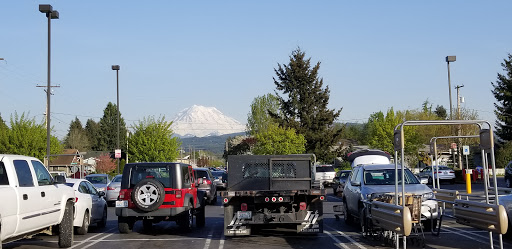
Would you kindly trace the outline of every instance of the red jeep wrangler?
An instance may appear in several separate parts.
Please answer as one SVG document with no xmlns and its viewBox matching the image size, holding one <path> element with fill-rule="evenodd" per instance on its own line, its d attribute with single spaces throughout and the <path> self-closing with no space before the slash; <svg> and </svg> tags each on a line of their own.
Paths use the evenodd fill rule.
<svg viewBox="0 0 512 249">
<path fill-rule="evenodd" d="M 116 214 L 118 217 L 118 227 L 120 233 L 128 233 L 133 229 L 134 223 L 138 220 L 143 220 L 143 229 L 147 231 L 152 229 L 152 224 L 165 220 L 176 221 L 179 226 L 185 230 L 190 230 L 193 225 L 193 216 L 196 216 L 196 227 L 203 227 L 205 224 L 205 213 L 204 192 L 196 189 L 202 179 L 195 180 L 194 173 L 190 165 L 179 163 L 168 163 L 160 162 L 158 163 L 136 163 L 126 164 L 124 168 L 119 196 L 116 202 Z"/>
</svg>

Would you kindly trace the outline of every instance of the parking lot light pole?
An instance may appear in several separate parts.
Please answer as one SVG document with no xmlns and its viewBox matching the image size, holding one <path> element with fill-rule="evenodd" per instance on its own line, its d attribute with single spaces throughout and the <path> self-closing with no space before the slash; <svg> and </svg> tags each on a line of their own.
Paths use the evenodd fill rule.
<svg viewBox="0 0 512 249">
<path fill-rule="evenodd" d="M 49 167 L 50 145 L 50 135 L 51 137 L 50 130 L 50 102 L 51 90 L 50 92 L 51 86 L 51 80 L 50 74 L 51 70 L 51 19 L 59 19 L 59 12 L 53 9 L 51 5 L 47 4 L 39 4 L 39 10 L 41 13 L 45 13 L 48 20 L 48 51 L 47 74 L 47 88 L 46 92 L 47 96 L 47 111 L 46 115 L 47 141 L 47 148 L 46 155 L 48 162 L 46 166 Z"/>
<path fill-rule="evenodd" d="M 450 113 L 450 120 L 454 119 L 453 118 L 452 113 L 452 99 L 451 88 L 450 71 L 450 62 L 455 62 L 456 60 L 456 56 L 446 56 L 447 67 L 448 73 L 448 77 L 449 95 Z"/>
<path fill-rule="evenodd" d="M 119 74 L 120 66 L 118 65 L 112 65 L 112 70 L 114 70 L 116 71 L 117 89 L 117 148 L 115 149 L 120 149 L 120 140 L 119 138 L 120 126 L 119 119 L 120 121 L 119 96 Z M 119 164 L 120 158 L 117 158 L 117 174 L 119 174 Z"/>
</svg>

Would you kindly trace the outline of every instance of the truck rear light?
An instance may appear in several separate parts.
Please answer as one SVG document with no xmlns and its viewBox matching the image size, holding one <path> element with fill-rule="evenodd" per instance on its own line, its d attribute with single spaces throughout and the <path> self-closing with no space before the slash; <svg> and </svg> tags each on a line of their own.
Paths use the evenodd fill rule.
<svg viewBox="0 0 512 249">
<path fill-rule="evenodd" d="M 246 203 L 242 203 L 241 206 L 241 211 L 247 211 L 247 204 Z"/>
<path fill-rule="evenodd" d="M 176 196 L 175 194 L 176 198 L 181 198 L 182 196 L 182 191 L 180 190 L 176 190 Z"/>
<path fill-rule="evenodd" d="M 300 210 L 306 210 L 307 205 L 306 204 L 305 202 L 300 202 L 300 206 L 299 204 Z"/>
<path fill-rule="evenodd" d="M 269 202 L 270 200 L 270 198 L 269 197 L 265 197 L 264 201 L 265 199 L 265 202 Z"/>
<path fill-rule="evenodd" d="M 276 202 L 277 198 L 276 197 L 272 197 L 272 202 Z"/>
<path fill-rule="evenodd" d="M 228 203 L 229 201 L 229 199 L 228 198 L 224 198 L 223 201 L 224 203 Z"/>
<path fill-rule="evenodd" d="M 322 201 L 325 200 L 325 196 L 320 196 L 320 200 Z"/>
<path fill-rule="evenodd" d="M 283 202 L 283 197 L 280 197 L 278 198 L 279 202 Z"/>
</svg>

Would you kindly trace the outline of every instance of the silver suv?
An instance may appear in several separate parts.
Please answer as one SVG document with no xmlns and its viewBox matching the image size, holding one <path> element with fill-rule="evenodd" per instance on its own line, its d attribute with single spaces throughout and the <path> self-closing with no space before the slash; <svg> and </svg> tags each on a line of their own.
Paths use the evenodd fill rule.
<svg viewBox="0 0 512 249">
<path fill-rule="evenodd" d="M 363 201 L 369 199 L 372 195 L 391 193 L 395 192 L 395 164 L 385 164 L 379 165 L 375 164 L 373 165 L 363 165 L 355 167 L 352 171 L 345 185 L 343 196 L 344 219 L 346 223 L 351 223 L 354 218 L 360 219 L 363 214 Z M 437 202 L 433 200 L 434 196 L 433 192 L 428 186 L 421 184 L 409 169 L 405 168 L 405 192 L 415 195 L 422 195 L 421 215 L 421 219 L 426 229 L 429 231 L 432 225 L 436 226 L 438 217 L 437 208 Z M 401 167 L 399 166 L 398 174 L 399 184 L 401 184 Z M 431 224 L 430 219 L 434 219 Z M 401 191 L 400 185 L 398 190 Z"/>
<path fill-rule="evenodd" d="M 331 186 L 333 182 L 334 177 L 335 179 L 336 172 L 333 166 L 331 165 L 318 165 L 314 168 L 316 168 L 315 177 L 315 183 L 321 186 Z"/>
</svg>

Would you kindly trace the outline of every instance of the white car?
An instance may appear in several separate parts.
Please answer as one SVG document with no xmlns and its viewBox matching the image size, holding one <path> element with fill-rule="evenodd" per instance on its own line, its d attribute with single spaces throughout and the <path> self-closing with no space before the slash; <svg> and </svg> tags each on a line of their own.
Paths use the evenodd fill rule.
<svg viewBox="0 0 512 249">
<path fill-rule="evenodd" d="M 104 191 L 99 191 L 88 181 L 84 179 L 67 179 L 66 185 L 73 187 L 75 191 L 75 208 L 73 225 L 76 229 L 76 233 L 82 235 L 87 233 L 90 224 L 96 223 L 98 227 L 102 228 L 106 226 L 107 218 L 107 203 L 104 197 L 105 195 Z"/>
<path fill-rule="evenodd" d="M 315 168 L 315 183 L 321 186 L 331 186 L 333 182 L 334 177 L 335 179 L 336 172 L 333 166 L 331 165 L 317 165 Z"/>
<path fill-rule="evenodd" d="M 434 170 L 437 167 L 439 167 L 438 168 L 437 172 L 434 172 L 434 178 L 435 180 L 438 176 L 441 181 L 449 181 L 451 185 L 455 183 L 455 178 L 456 178 L 454 170 L 450 168 L 447 166 L 439 165 L 439 166 L 434 166 Z M 427 179 L 427 184 L 432 184 L 432 166 L 428 166 L 426 167 L 420 171 L 419 176 L 422 179 Z"/>
</svg>

